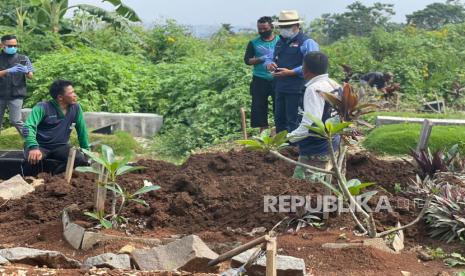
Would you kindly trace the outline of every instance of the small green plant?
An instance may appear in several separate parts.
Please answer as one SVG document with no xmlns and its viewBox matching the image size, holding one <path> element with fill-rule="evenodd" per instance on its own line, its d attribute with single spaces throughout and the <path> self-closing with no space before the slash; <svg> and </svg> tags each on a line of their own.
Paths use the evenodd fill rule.
<svg viewBox="0 0 465 276">
<path fill-rule="evenodd" d="M 94 212 L 84 212 L 85 215 L 88 216 L 93 219 L 97 220 L 101 226 L 102 226 L 106 229 L 111 229 L 112 227 L 112 222 L 105 218 L 105 215 L 103 211 L 96 211 Z"/>
<path fill-rule="evenodd" d="M 112 185 L 106 185 L 105 188 L 114 192 L 117 196 L 121 198 L 120 205 L 116 214 L 115 215 L 115 219 L 119 220 L 124 219 L 121 215 L 123 209 L 127 203 L 131 201 L 142 205 L 149 206 L 144 200 L 139 198 L 139 196 L 149 192 L 157 190 L 161 188 L 160 186 L 150 183 L 148 186 L 145 182 L 143 187 L 133 193 L 129 192 L 116 183 Z"/>
<path fill-rule="evenodd" d="M 449 258 L 444 259 L 444 263 L 449 266 L 452 267 L 461 266 L 465 266 L 465 257 L 458 253 L 452 253 Z"/>
<path fill-rule="evenodd" d="M 403 189 L 400 183 L 395 183 L 394 186 L 394 192 L 397 194 L 403 192 Z"/>
<path fill-rule="evenodd" d="M 312 213 L 307 212 L 300 216 L 298 214 L 293 218 L 289 220 L 287 224 L 289 228 L 295 228 L 294 232 L 298 232 L 300 229 L 308 226 L 316 228 L 321 228 L 324 224 L 319 217 L 311 214 Z"/>
<path fill-rule="evenodd" d="M 96 210 L 92 213 L 88 212 L 87 215 L 99 221 L 99 222 L 103 227 L 108 228 L 108 222 L 109 220 L 114 227 L 116 227 L 127 220 L 120 215 L 127 202 L 131 201 L 140 204 L 146 205 L 146 202 L 138 197 L 143 194 L 160 189 L 160 186 L 154 185 L 148 181 L 144 181 L 144 186 L 134 193 L 129 192 L 117 183 L 118 178 L 123 175 L 132 172 L 144 169 L 146 167 L 138 166 L 130 166 L 128 163 L 132 156 L 128 155 L 122 158 L 117 158 L 114 153 L 112 148 L 106 145 L 102 145 L 100 155 L 87 150 L 83 150 L 85 154 L 89 156 L 94 163 L 98 164 L 100 168 L 96 168 L 91 166 L 85 167 L 77 167 L 76 170 L 80 172 L 98 174 L 98 180 L 97 185 L 113 192 L 111 207 L 111 213 L 105 217 L 104 210 L 104 204 L 101 205 L 96 202 Z M 118 198 L 122 198 L 117 212 L 116 210 Z"/>
<path fill-rule="evenodd" d="M 442 248 L 438 247 L 436 248 L 427 248 L 427 253 L 432 257 L 435 259 L 444 259 L 447 255 Z"/>
</svg>

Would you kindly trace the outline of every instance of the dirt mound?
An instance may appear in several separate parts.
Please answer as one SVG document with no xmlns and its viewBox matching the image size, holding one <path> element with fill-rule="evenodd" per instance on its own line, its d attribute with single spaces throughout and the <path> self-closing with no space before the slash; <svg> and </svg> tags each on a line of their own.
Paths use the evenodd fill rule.
<svg viewBox="0 0 465 276">
<path fill-rule="evenodd" d="M 148 168 L 143 172 L 124 176 L 120 182 L 127 189 L 134 191 L 141 187 L 143 180 L 149 180 L 163 188 L 144 196 L 150 207 L 143 207 L 130 204 L 125 214 L 128 218 L 140 221 L 142 219 L 148 227 L 153 229 L 166 228 L 174 228 L 180 232 L 189 233 L 205 230 L 221 230 L 227 227 L 249 229 L 260 226 L 271 227 L 283 218 L 285 214 L 263 213 L 263 196 L 268 195 L 302 195 L 323 194 L 321 185 L 291 179 L 293 166 L 270 155 L 245 150 L 225 153 L 213 153 L 194 155 L 181 166 L 176 166 L 165 162 L 150 160 L 142 160 L 137 163 Z M 30 227 L 40 223 L 56 220 L 63 208 L 76 203 L 81 211 L 91 210 L 95 189 L 95 176 L 90 174 L 75 174 L 70 185 L 66 185 L 63 179 L 58 176 L 41 175 L 45 180 L 45 184 L 33 193 L 19 200 L 9 202 L 0 208 L 0 232 L 11 234 L 16 232 L 18 228 Z M 405 171 L 405 164 L 383 161 L 367 155 L 350 156 L 348 162 L 348 173 L 350 177 L 356 177 L 366 181 L 374 181 L 390 191 L 395 183 L 405 181 L 414 174 L 410 171 Z M 287 156 L 295 157 L 296 153 L 288 150 Z M 348 221 L 341 218 L 341 223 Z"/>
<path fill-rule="evenodd" d="M 347 175 L 348 179 L 358 178 L 363 182 L 375 182 L 377 185 L 382 187 L 391 193 L 395 193 L 394 186 L 398 183 L 404 188 L 410 183 L 410 179 L 415 179 L 415 170 L 411 165 L 404 161 L 388 161 L 377 158 L 371 154 L 366 152 L 360 152 L 348 157 L 347 164 Z"/>
</svg>

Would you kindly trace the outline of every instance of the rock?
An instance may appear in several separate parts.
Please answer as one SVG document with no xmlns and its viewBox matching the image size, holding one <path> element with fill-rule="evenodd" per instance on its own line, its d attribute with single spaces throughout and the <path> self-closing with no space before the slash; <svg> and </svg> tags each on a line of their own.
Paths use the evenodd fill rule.
<svg viewBox="0 0 465 276">
<path fill-rule="evenodd" d="M 329 249 L 340 249 L 349 248 L 362 247 L 363 245 L 363 243 L 326 243 L 322 245 L 322 248 Z"/>
<path fill-rule="evenodd" d="M 368 247 L 380 250 L 389 253 L 396 253 L 396 252 L 389 248 L 386 244 L 382 238 L 372 238 L 370 239 L 366 239 L 360 242 L 342 243 L 326 243 L 322 245 L 322 248 L 331 249 L 340 249 L 349 248 L 364 247 Z"/>
<path fill-rule="evenodd" d="M 190 235 L 166 245 L 161 246 L 146 250 L 139 250 L 137 249 L 131 254 L 137 267 L 142 270 L 176 270 L 192 272 L 218 272 L 218 266 L 214 267 L 208 267 L 207 265 L 210 260 L 216 259 L 219 256 L 214 252 L 196 235 Z"/>
<path fill-rule="evenodd" d="M 435 258 L 434 257 L 424 251 L 419 251 L 417 257 L 421 260 L 425 262 L 431 261 Z"/>
<path fill-rule="evenodd" d="M 370 247 L 388 253 L 392 253 L 390 254 L 397 253 L 394 251 L 386 245 L 385 241 L 381 238 L 369 238 L 371 239 L 367 239 L 363 240 L 363 246 L 366 247 Z"/>
<path fill-rule="evenodd" d="M 130 258 L 127 254 L 120 254 L 107 253 L 92 257 L 85 260 L 81 268 L 88 269 L 95 267 L 99 268 L 122 269 L 131 269 Z"/>
<path fill-rule="evenodd" d="M 99 233 L 87 231 L 85 231 L 82 240 L 81 245 L 81 249 L 85 250 L 89 250 L 93 248 L 93 246 L 100 242 L 106 241 L 105 235 Z"/>
<path fill-rule="evenodd" d="M 0 249 L 0 255 L 4 258 L 13 263 L 23 263 L 33 265 L 42 266 L 46 266 L 50 268 L 61 268 L 65 269 L 70 268 L 79 268 L 82 264 L 78 261 L 67 257 L 61 253 L 56 251 L 40 250 L 30 248 L 20 247 L 8 249 Z"/>
<path fill-rule="evenodd" d="M 130 254 L 135 250 L 137 249 L 132 245 L 128 244 L 124 246 L 119 250 L 119 252 L 117 253 L 122 254 Z"/>
<path fill-rule="evenodd" d="M 85 230 L 84 228 L 78 225 L 71 222 L 69 218 L 67 210 L 63 210 L 62 215 L 62 220 L 64 231 L 63 229 L 63 234 L 66 241 L 75 249 L 80 249 L 84 234 Z"/>
<path fill-rule="evenodd" d="M 13 199 L 18 199 L 25 195 L 30 193 L 34 191 L 35 190 L 33 186 L 27 183 L 20 175 L 17 175 L 1 183 L 0 184 L 0 198 L 2 198 L 6 200 Z"/>
<path fill-rule="evenodd" d="M 402 276 L 410 276 L 413 274 L 411 272 L 405 271 L 401 271 Z"/>
<path fill-rule="evenodd" d="M 10 263 L 8 260 L 1 256 L 0 257 L 0 266 L 5 265 L 9 265 Z"/>
<path fill-rule="evenodd" d="M 302 259 L 289 256 L 277 255 L 277 276 L 302 276 L 306 275 L 305 261 Z M 255 264 L 247 269 L 248 275 L 266 275 L 266 255 L 257 260 Z M 250 257 L 255 253 L 256 249 L 252 248 L 234 257 L 231 262 L 231 267 L 237 267 L 242 265 L 247 262 Z"/>
<path fill-rule="evenodd" d="M 248 235 L 253 237 L 254 236 L 258 234 L 262 234 L 266 232 L 266 228 L 264 227 L 256 227 L 258 228 L 253 228 L 251 232 L 246 234 L 248 234 Z"/>
<path fill-rule="evenodd" d="M 395 252 L 398 253 L 404 249 L 404 234 L 403 230 L 401 230 L 396 232 L 392 243 L 392 246 Z M 398 222 L 396 226 L 396 228 L 401 226 L 402 225 Z"/>
</svg>

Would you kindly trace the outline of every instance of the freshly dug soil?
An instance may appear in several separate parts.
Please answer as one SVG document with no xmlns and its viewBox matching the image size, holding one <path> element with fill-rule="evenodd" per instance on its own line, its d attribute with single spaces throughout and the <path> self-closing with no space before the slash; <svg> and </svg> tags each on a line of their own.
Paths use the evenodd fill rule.
<svg viewBox="0 0 465 276">
<path fill-rule="evenodd" d="M 199 234 L 207 243 L 215 244 L 218 253 L 222 253 L 230 249 L 222 243 L 248 240 L 243 235 L 231 233 L 231 229 L 241 228 L 245 232 L 257 227 L 265 227 L 269 229 L 289 214 L 263 213 L 263 196 L 268 195 L 297 195 L 301 196 L 323 194 L 323 187 L 318 184 L 292 179 L 293 166 L 270 155 L 244 150 L 224 153 L 210 153 L 191 156 L 183 166 L 176 166 L 162 161 L 142 160 L 137 163 L 146 167 L 144 171 L 123 176 L 119 182 L 124 187 L 133 192 L 143 186 L 143 180 L 148 180 L 163 188 L 143 196 L 149 207 L 140 206 L 129 203 L 124 214 L 130 221 L 124 233 L 144 236 L 159 237 L 174 234 Z M 116 242 L 90 252 L 78 252 L 72 249 L 63 242 L 61 235 L 60 213 L 64 208 L 73 204 L 77 205 L 72 212 L 73 218 L 87 224 L 90 220 L 81 213 L 92 210 L 95 190 L 95 175 L 76 173 L 73 178 L 70 186 L 59 176 L 40 175 L 45 179 L 45 184 L 21 199 L 0 204 L 0 246 L 24 245 L 47 249 L 60 250 L 82 260 L 86 256 L 114 250 L 123 244 Z M 332 271 L 338 275 L 347 275 L 343 271 L 353 259 L 349 256 L 355 255 L 368 261 L 382 263 L 371 268 L 378 275 L 387 269 L 385 259 L 390 257 L 364 249 L 340 252 L 343 255 L 321 249 L 321 243 L 317 246 L 313 241 L 305 251 L 297 250 L 302 243 L 305 248 L 306 240 L 292 235 L 284 235 L 278 245 L 285 249 L 290 256 L 303 257 L 313 270 L 328 276 Z M 399 197 L 392 195 L 395 183 L 400 183 L 405 186 L 414 175 L 413 170 L 407 167 L 404 162 L 385 161 L 365 153 L 350 156 L 347 168 L 349 178 L 358 178 L 364 181 L 372 181 L 384 189 L 378 195 L 387 195 L 396 202 Z M 380 213 L 375 216 L 379 230 L 391 227 L 399 220 L 404 224 L 415 217 L 418 211 L 393 204 L 395 213 Z M 338 230 L 325 242 L 335 242 L 342 226 L 348 233 L 353 227 L 352 221 L 348 215 L 332 216 L 323 230 L 312 230 L 315 237 L 328 231 Z M 406 232 L 412 246 L 417 240 L 425 241 L 424 228 L 421 224 Z M 297 153 L 289 150 L 286 155 L 295 158 Z M 408 258 L 417 264 L 414 254 Z M 390 264 L 396 264 L 396 259 L 390 259 Z M 349 266 L 356 270 L 354 265 Z"/>
</svg>

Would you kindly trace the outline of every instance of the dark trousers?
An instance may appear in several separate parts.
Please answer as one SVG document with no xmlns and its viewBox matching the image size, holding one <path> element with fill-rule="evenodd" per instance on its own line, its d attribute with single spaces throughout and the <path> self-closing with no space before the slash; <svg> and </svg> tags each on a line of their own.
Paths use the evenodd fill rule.
<svg viewBox="0 0 465 276">
<path fill-rule="evenodd" d="M 276 90 L 275 101 L 275 108 L 274 113 L 275 117 L 276 133 L 286 130 L 290 132 L 296 129 L 299 125 L 301 121 L 302 117 L 299 113 L 299 107 L 302 108 L 302 104 L 303 96 L 301 93 L 297 94 L 287 93 L 283 93 Z"/>
<path fill-rule="evenodd" d="M 268 127 L 268 101 L 270 96 L 272 99 L 272 104 L 274 104 L 274 100 L 273 81 L 264 79 L 259 77 L 254 76 L 250 85 L 250 92 L 252 97 L 251 114 L 251 127 L 255 128 L 258 127 Z"/>
<path fill-rule="evenodd" d="M 29 154 L 29 150 L 25 150 L 25 157 L 27 165 L 30 166 L 31 171 L 39 173 L 43 166 L 42 162 L 46 159 L 51 159 L 56 160 L 61 162 L 54 169 L 53 167 L 52 174 L 54 175 L 59 174 L 65 171 L 67 163 L 69 152 L 71 145 L 67 145 L 59 146 L 53 149 L 47 149 L 40 147 L 39 148 L 42 153 L 42 161 L 35 165 L 32 165 L 27 162 L 27 159 Z M 81 166 L 88 166 L 87 159 L 82 152 L 78 151 L 76 153 L 74 167 Z"/>
</svg>

